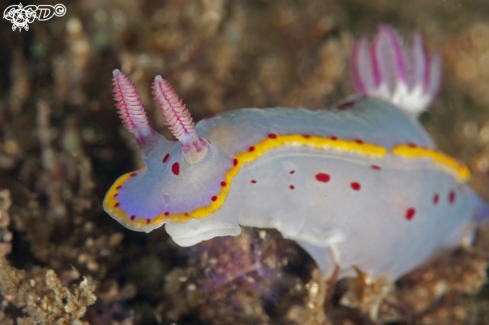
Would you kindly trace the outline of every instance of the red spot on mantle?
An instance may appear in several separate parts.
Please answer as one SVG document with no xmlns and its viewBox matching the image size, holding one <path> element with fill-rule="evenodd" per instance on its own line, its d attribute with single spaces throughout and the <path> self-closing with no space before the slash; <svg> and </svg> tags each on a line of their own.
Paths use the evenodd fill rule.
<svg viewBox="0 0 489 325">
<path fill-rule="evenodd" d="M 212 201 L 216 201 L 217 200 L 217 196 L 213 196 L 211 199 Z"/>
<path fill-rule="evenodd" d="M 359 144 L 363 144 L 363 141 L 359 139 L 355 139 L 355 142 Z"/>
<path fill-rule="evenodd" d="M 328 182 L 330 180 L 330 176 L 328 174 L 322 173 L 317 173 L 319 174 L 315 174 L 317 175 L 315 176 L 318 181 L 323 182 Z"/>
<path fill-rule="evenodd" d="M 166 163 L 170 155 L 169 154 L 168 152 L 164 157 L 162 161 L 164 163 Z"/>
<path fill-rule="evenodd" d="M 131 173 L 130 176 L 133 177 L 137 175 L 137 173 Z"/>
<path fill-rule="evenodd" d="M 292 189 L 296 188 L 292 185 L 290 185 L 290 189 L 294 190 Z"/>
<path fill-rule="evenodd" d="M 146 218 L 146 223 L 149 224 L 150 224 L 151 220 L 148 218 L 147 220 Z"/>
<path fill-rule="evenodd" d="M 249 148 L 250 153 L 251 152 L 255 150 L 255 148 L 256 147 L 252 146 L 250 147 Z"/>
<path fill-rule="evenodd" d="M 352 182 L 351 185 L 352 189 L 357 191 L 360 190 L 361 186 L 358 182 Z"/>
<path fill-rule="evenodd" d="M 169 215 L 169 212 L 165 212 L 164 215 L 167 216 Z"/>
<path fill-rule="evenodd" d="M 291 169 L 290 174 L 294 174 L 295 172 L 296 171 L 292 170 Z"/>
<path fill-rule="evenodd" d="M 278 138 L 277 137 L 277 135 L 272 133 L 273 134 L 269 134 L 268 137 L 272 139 Z"/>
<path fill-rule="evenodd" d="M 330 136 L 331 140 L 336 140 L 339 138 L 335 136 L 331 136 L 331 138 Z"/>
<path fill-rule="evenodd" d="M 376 165 L 372 165 L 371 168 L 376 170 L 380 170 L 381 168 L 381 167 Z"/>
<path fill-rule="evenodd" d="M 176 162 L 172 165 L 172 171 L 175 175 L 179 175 L 179 164 L 180 163 Z"/>
<path fill-rule="evenodd" d="M 409 208 L 406 212 L 406 218 L 407 220 L 411 220 L 414 216 L 416 212 L 414 208 Z"/>
<path fill-rule="evenodd" d="M 353 101 L 346 101 L 348 102 L 340 103 L 337 107 L 337 109 L 341 110 L 345 110 L 349 107 L 355 105 L 355 102 Z"/>
<path fill-rule="evenodd" d="M 116 189 L 118 189 L 122 188 L 122 186 L 117 186 Z"/>
<path fill-rule="evenodd" d="M 436 205 L 439 201 L 439 195 L 437 194 L 435 194 L 433 198 L 433 203 Z"/>
<path fill-rule="evenodd" d="M 449 196 L 449 201 L 450 203 L 454 203 L 456 195 L 454 190 L 450 191 Z"/>
<path fill-rule="evenodd" d="M 256 182 L 256 180 L 251 180 L 251 183 L 255 184 Z"/>
<path fill-rule="evenodd" d="M 133 214 L 130 218 L 131 221 L 134 221 L 136 216 L 134 215 Z"/>
<path fill-rule="evenodd" d="M 118 206 L 120 205 L 118 201 L 117 203 L 115 203 L 114 207 L 120 207 Z"/>
<path fill-rule="evenodd" d="M 222 181 L 221 184 L 222 187 L 225 187 L 226 186 L 226 182 L 224 181 Z"/>
<path fill-rule="evenodd" d="M 239 161 L 235 158 L 233 162 L 234 166 L 237 166 L 238 162 Z"/>
<path fill-rule="evenodd" d="M 306 138 L 310 138 L 310 135 L 302 135 Z"/>
</svg>

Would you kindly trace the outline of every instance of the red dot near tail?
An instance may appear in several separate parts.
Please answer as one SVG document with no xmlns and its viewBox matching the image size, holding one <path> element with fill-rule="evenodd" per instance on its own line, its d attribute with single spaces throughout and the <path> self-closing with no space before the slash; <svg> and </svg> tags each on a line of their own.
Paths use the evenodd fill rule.
<svg viewBox="0 0 489 325">
<path fill-rule="evenodd" d="M 449 201 L 450 203 L 454 203 L 455 201 L 456 196 L 455 191 L 451 190 L 453 191 L 450 191 L 449 196 Z"/>
<path fill-rule="evenodd" d="M 414 208 L 409 208 L 406 212 L 406 218 L 407 220 L 411 220 L 414 216 L 416 212 Z"/>
<path fill-rule="evenodd" d="M 170 155 L 169 154 L 168 152 L 164 157 L 162 161 L 164 163 L 166 163 Z"/>
<path fill-rule="evenodd" d="M 278 138 L 277 137 L 277 135 L 272 133 L 273 134 L 269 134 L 268 137 L 272 139 Z"/>
<path fill-rule="evenodd" d="M 435 205 L 438 204 L 439 200 L 439 195 L 437 194 L 435 194 L 433 198 L 433 202 Z"/>
<path fill-rule="evenodd" d="M 179 164 L 180 163 L 176 162 L 172 165 L 172 171 L 175 175 L 179 175 Z"/>
<path fill-rule="evenodd" d="M 352 189 L 357 191 L 361 189 L 361 185 L 357 182 L 352 182 L 351 185 Z"/>
</svg>

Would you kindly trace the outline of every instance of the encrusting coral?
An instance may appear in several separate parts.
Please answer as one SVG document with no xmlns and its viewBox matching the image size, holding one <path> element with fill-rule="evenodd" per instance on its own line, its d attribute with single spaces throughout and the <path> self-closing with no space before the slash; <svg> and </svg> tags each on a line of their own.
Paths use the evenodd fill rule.
<svg viewBox="0 0 489 325">
<path fill-rule="evenodd" d="M 8 230 L 8 228 L 11 219 L 8 211 L 12 203 L 10 196 L 10 191 L 7 189 L 0 189 L 0 240 L 0 265 L 6 264 L 6 256 L 11 253 L 12 247 L 11 241 L 13 236 L 12 232 Z"/>
<path fill-rule="evenodd" d="M 85 315 L 88 306 L 95 303 L 96 297 L 93 293 L 95 286 L 86 278 L 77 286 L 70 290 L 62 284 L 53 270 L 43 270 L 37 267 L 30 273 L 10 266 L 5 258 L 5 252 L 10 252 L 10 247 L 5 242 L 11 238 L 7 229 L 10 219 L 8 212 L 11 202 L 8 190 L 0 190 L 0 228 L 4 234 L 0 258 L 0 291 L 7 302 L 18 308 L 22 309 L 24 316 L 17 318 L 17 325 L 28 325 L 40 323 L 62 325 L 66 324 L 85 325 L 89 323 L 78 320 Z M 5 309 L 7 305 L 3 303 L 1 316 L 5 317 Z M 78 271 L 72 270 L 71 275 L 78 279 Z M 13 324 L 12 319 L 5 319 L 6 324 Z M 71 278 L 64 276 L 65 280 Z"/>
<path fill-rule="evenodd" d="M 27 274 L 26 272 L 7 265 L 4 265 L 0 267 L 0 279 L 1 283 L 0 290 L 5 299 L 18 308 L 21 308 L 25 316 L 17 318 L 17 325 L 45 324 L 68 325 L 66 324 L 79 325 L 87 325 L 88 323 L 79 319 L 85 315 L 88 306 L 95 303 L 96 298 L 93 292 L 95 288 L 86 278 L 77 286 L 70 290 L 62 284 L 53 270 L 46 271 L 44 277 L 41 277 L 43 270 L 37 270 L 37 274 Z"/>
</svg>

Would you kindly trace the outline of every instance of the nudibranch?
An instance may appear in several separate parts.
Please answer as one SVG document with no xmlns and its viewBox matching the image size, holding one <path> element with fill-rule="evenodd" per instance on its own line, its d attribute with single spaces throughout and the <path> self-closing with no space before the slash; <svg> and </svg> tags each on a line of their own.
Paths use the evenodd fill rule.
<svg viewBox="0 0 489 325">
<path fill-rule="evenodd" d="M 153 94 L 166 124 L 179 141 L 169 141 L 150 127 L 138 93 L 129 78 L 118 70 L 113 71 L 114 94 L 119 114 L 126 128 L 133 133 L 140 147 L 145 168 L 122 176 L 111 187 L 104 200 L 104 210 L 124 226 L 132 230 L 149 232 L 165 224 L 166 231 L 179 246 L 190 246 L 217 236 L 239 235 L 243 226 L 278 229 L 284 237 L 295 241 L 313 257 L 326 279 L 339 267 L 339 277 L 355 276 L 358 269 L 373 277 L 386 277 L 394 280 L 440 252 L 460 245 L 463 240 L 472 236 L 477 219 L 486 208 L 484 204 L 466 183 L 470 173 L 465 165 L 437 150 L 432 140 L 417 121 L 417 117 L 434 100 L 440 87 L 442 70 L 440 55 L 429 56 L 420 33 L 415 33 L 407 45 L 389 26 L 381 25 L 372 42 L 362 38 L 355 43 L 351 62 L 354 84 L 358 93 L 324 110 L 311 110 L 304 108 L 249 108 L 230 111 L 205 118 L 195 125 L 190 114 L 167 81 L 156 75 L 153 85 Z"/>
</svg>

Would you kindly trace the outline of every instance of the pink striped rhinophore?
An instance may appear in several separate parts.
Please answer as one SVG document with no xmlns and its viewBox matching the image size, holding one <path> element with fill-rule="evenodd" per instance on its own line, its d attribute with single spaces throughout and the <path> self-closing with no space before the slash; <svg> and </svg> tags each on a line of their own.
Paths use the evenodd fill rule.
<svg viewBox="0 0 489 325">
<path fill-rule="evenodd" d="M 113 96 L 116 101 L 116 105 L 119 115 L 122 120 L 124 127 L 134 134 L 138 144 L 142 150 L 149 150 L 153 145 L 159 141 L 160 137 L 148 124 L 145 110 L 141 102 L 139 94 L 131 80 L 124 74 L 117 69 L 113 70 L 113 78 L 114 84 Z"/>
<path fill-rule="evenodd" d="M 157 102 L 158 107 L 160 108 L 164 117 L 165 124 L 167 125 L 176 138 L 180 140 L 184 134 L 188 134 L 195 133 L 194 123 L 190 114 L 181 100 L 180 101 L 175 91 L 168 82 L 159 75 L 156 76 L 152 86 L 154 98 Z"/>
<path fill-rule="evenodd" d="M 113 70 L 113 79 L 114 83 L 113 98 L 117 101 L 116 105 L 120 117 L 123 121 L 124 126 L 130 131 L 133 132 L 144 129 L 148 127 L 147 117 L 144 108 L 141 103 L 140 96 L 131 80 L 124 74 L 117 69 Z"/>
<path fill-rule="evenodd" d="M 165 124 L 167 125 L 176 138 L 180 141 L 185 159 L 189 163 L 195 163 L 201 160 L 205 155 L 207 151 L 207 141 L 201 138 L 195 131 L 195 126 L 190 114 L 170 84 L 159 75 L 157 75 L 153 83 L 153 94 L 158 106 L 161 110 L 164 117 Z"/>
</svg>

